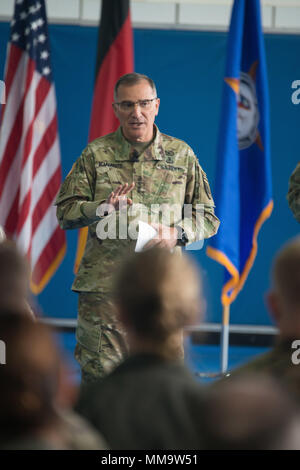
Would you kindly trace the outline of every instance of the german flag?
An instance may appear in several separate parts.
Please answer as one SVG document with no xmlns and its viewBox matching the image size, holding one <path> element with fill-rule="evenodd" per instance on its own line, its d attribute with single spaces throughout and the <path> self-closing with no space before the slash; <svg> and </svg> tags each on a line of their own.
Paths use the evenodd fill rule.
<svg viewBox="0 0 300 470">
<path fill-rule="evenodd" d="M 133 39 L 130 14 L 129 0 L 102 0 L 102 6 L 98 37 L 98 46 L 96 66 L 96 71 L 89 136 L 89 142 L 99 137 L 115 131 L 118 126 L 118 121 L 113 112 L 112 106 L 113 98 L 113 92 L 115 84 L 120 77 L 127 73 L 133 72 L 134 67 L 133 52 Z M 76 274 L 83 255 L 87 238 L 88 229 L 85 227 L 79 231 L 78 243 L 74 271 Z"/>
</svg>

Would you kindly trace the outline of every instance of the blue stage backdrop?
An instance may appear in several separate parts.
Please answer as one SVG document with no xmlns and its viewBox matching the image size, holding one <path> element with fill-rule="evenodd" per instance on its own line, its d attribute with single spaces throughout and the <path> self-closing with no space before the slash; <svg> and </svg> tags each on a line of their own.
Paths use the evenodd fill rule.
<svg viewBox="0 0 300 470">
<path fill-rule="evenodd" d="M 216 161 L 216 147 L 227 33 L 136 29 L 134 33 L 135 57 L 135 71 L 150 75 L 157 84 L 161 107 L 157 123 L 162 131 L 187 141 L 195 151 L 214 189 L 214 181 Z M 231 323 L 248 324 L 269 324 L 270 320 L 264 306 L 263 297 L 269 285 L 269 273 L 273 255 L 285 241 L 298 233 L 299 227 L 288 208 L 286 197 L 289 176 L 299 159 L 299 142 L 300 106 L 294 105 L 291 100 L 293 80 L 300 79 L 300 35 L 265 35 L 271 109 L 271 148 L 274 197 L 274 209 L 271 217 L 264 225 L 258 239 L 258 253 L 256 261 L 244 288 L 231 308 Z M 53 69 L 56 86 L 63 173 L 64 178 L 87 142 L 93 86 L 96 51 L 97 28 L 65 25 L 50 25 L 50 35 Z M 45 316 L 76 318 L 77 295 L 70 290 L 73 279 L 73 265 L 76 251 L 77 231 L 68 231 L 67 236 L 67 254 L 58 271 L 36 301 Z M 204 249 L 190 253 L 202 267 L 208 304 L 207 321 L 221 322 L 220 292 L 223 275 L 223 267 L 207 257 Z M 9 27 L 8 23 L 2 22 L 0 26 L 0 80 L 3 74 Z"/>
</svg>

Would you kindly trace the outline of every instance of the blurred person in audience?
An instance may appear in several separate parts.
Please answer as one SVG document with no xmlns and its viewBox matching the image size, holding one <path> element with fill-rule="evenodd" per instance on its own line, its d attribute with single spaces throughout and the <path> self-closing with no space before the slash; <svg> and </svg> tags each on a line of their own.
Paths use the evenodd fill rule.
<svg viewBox="0 0 300 470">
<path fill-rule="evenodd" d="M 207 390 L 207 398 L 202 416 L 203 426 L 205 430 L 204 437 L 204 449 L 209 450 L 300 450 L 300 425 L 299 410 L 292 398 L 280 382 L 268 375 L 259 374 L 241 376 L 228 381 L 224 381 L 218 386 Z"/>
<path fill-rule="evenodd" d="M 19 251 L 15 243 L 11 241 L 1 239 L 0 246 L 0 308 L 8 308 L 12 310 L 23 311 L 21 312 L 33 318 L 34 318 L 34 314 L 28 302 L 28 297 L 30 273 L 30 269 L 27 260 Z"/>
<path fill-rule="evenodd" d="M 76 397 L 76 391 L 69 381 L 66 369 L 59 355 L 59 350 L 46 326 L 33 321 L 28 316 L 22 315 L 22 311 L 0 310 L 0 333 L 2 357 L 0 368 L 0 449 L 28 450 L 45 449 L 102 449 L 107 448 L 102 437 L 71 409 Z"/>
<path fill-rule="evenodd" d="M 126 328 L 130 350 L 130 356 L 108 376 L 83 388 L 77 408 L 104 436 L 112 449 L 194 449 L 200 446 L 201 430 L 202 389 L 178 357 L 178 351 L 182 346 L 183 328 L 193 323 L 203 312 L 204 302 L 201 297 L 201 282 L 196 269 L 189 259 L 157 247 L 140 253 L 135 253 L 125 261 L 120 270 L 115 285 L 115 299 L 120 320 Z"/>
<path fill-rule="evenodd" d="M 296 393 L 298 399 L 300 399 L 300 369 L 298 364 L 300 361 L 300 235 L 285 244 L 275 258 L 272 269 L 272 286 L 266 297 L 266 299 L 269 311 L 278 329 L 278 335 L 274 347 L 266 353 L 259 356 L 243 366 L 231 372 L 229 376 L 234 377 L 242 374 L 254 372 L 265 372 L 284 380 L 286 384 Z M 299 350 L 299 355 L 297 352 L 297 347 Z"/>
</svg>

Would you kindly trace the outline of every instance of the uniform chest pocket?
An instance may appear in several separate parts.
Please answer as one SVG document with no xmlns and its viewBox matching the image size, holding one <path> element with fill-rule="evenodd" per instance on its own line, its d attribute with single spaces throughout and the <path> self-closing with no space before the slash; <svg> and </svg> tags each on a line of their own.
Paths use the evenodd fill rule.
<svg viewBox="0 0 300 470">
<path fill-rule="evenodd" d="M 106 199 L 111 192 L 117 188 L 121 183 L 120 177 L 117 171 L 114 167 L 102 166 L 97 167 L 97 175 L 95 193 L 95 200 L 100 199 Z"/>
<path fill-rule="evenodd" d="M 151 193 L 157 198 L 162 198 L 173 199 L 178 201 L 180 194 L 185 192 L 186 180 L 186 175 L 187 173 L 185 167 L 180 167 L 163 164 L 158 164 L 155 168 L 153 173 L 151 176 Z"/>
</svg>

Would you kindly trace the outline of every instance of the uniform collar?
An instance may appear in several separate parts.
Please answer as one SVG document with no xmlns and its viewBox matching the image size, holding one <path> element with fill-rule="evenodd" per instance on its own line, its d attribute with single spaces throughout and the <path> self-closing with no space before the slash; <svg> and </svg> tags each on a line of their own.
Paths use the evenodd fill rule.
<svg viewBox="0 0 300 470">
<path fill-rule="evenodd" d="M 141 159 L 142 161 L 157 160 L 161 160 L 165 159 L 165 154 L 162 143 L 162 139 L 161 134 L 157 126 L 154 123 L 154 129 L 156 133 L 155 138 L 153 142 L 150 146 L 146 148 Z M 132 146 L 124 137 L 122 133 L 121 127 L 119 127 L 116 132 L 116 136 L 118 148 L 119 152 L 116 152 L 115 159 L 124 161 L 133 159 L 133 155 L 136 154 L 136 150 Z"/>
</svg>

